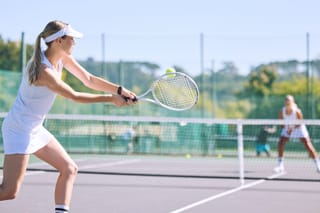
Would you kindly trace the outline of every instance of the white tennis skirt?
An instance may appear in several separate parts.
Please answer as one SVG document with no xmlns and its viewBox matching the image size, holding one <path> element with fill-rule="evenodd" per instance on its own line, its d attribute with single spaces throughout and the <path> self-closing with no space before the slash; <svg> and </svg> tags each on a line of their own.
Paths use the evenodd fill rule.
<svg viewBox="0 0 320 213">
<path fill-rule="evenodd" d="M 288 128 L 283 128 L 281 132 L 281 137 L 294 138 L 305 138 L 309 137 L 309 135 L 307 129 L 305 125 L 301 125 L 300 127 L 296 128 L 292 131 L 290 135 L 289 135 L 287 131 L 288 131 Z"/>
<path fill-rule="evenodd" d="M 36 128 L 31 131 L 26 131 L 26 130 L 8 125 L 8 123 L 4 120 L 2 127 L 2 132 L 4 152 L 6 154 L 31 154 L 37 151 L 42 148 L 50 142 L 54 136 L 47 130 L 42 126 Z"/>
</svg>

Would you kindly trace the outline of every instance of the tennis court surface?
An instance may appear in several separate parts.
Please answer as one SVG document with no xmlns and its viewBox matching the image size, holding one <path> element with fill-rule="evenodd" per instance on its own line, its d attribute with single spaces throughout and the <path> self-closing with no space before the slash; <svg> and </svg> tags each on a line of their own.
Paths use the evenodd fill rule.
<svg viewBox="0 0 320 213">
<path fill-rule="evenodd" d="M 163 157 L 139 155 L 93 155 L 89 156 L 77 155 L 71 155 L 79 166 L 79 173 L 75 185 L 72 203 L 71 212 L 83 213 L 88 212 L 152 212 L 156 213 L 175 212 L 281 212 L 319 212 L 320 192 L 320 174 L 308 170 L 309 175 L 315 175 L 307 181 L 299 179 L 294 180 L 290 178 L 300 172 L 294 166 L 296 162 L 288 162 L 289 166 L 287 173 L 275 174 L 272 169 L 268 170 L 267 161 L 271 169 L 274 159 L 261 160 L 264 164 L 261 170 L 257 169 L 250 171 L 245 170 L 245 175 L 249 177 L 242 185 L 236 174 L 240 171 L 233 168 L 234 160 L 229 158 L 219 157 Z M 58 173 L 47 165 L 32 158 L 20 194 L 16 200 L 0 202 L 1 212 L 9 213 L 34 213 L 53 212 L 54 204 L 53 200 L 54 186 Z"/>
</svg>

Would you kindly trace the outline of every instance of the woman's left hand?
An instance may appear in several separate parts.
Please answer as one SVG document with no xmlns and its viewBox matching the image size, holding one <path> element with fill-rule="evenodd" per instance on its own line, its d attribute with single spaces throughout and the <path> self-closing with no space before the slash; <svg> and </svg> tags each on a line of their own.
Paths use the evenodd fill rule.
<svg viewBox="0 0 320 213">
<path fill-rule="evenodd" d="M 136 100 L 136 94 L 129 90 L 123 87 L 122 86 L 121 96 L 130 103 L 131 102 L 137 102 L 132 100 Z"/>
</svg>

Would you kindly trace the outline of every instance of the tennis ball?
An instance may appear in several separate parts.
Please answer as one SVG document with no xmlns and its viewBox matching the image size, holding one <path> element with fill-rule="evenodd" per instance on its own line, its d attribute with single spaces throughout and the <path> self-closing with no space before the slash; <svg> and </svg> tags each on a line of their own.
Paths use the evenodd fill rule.
<svg viewBox="0 0 320 213">
<path fill-rule="evenodd" d="M 166 74 L 168 78 L 173 78 L 177 75 L 173 74 L 177 71 L 173 68 L 169 68 L 167 69 L 166 70 Z"/>
<path fill-rule="evenodd" d="M 222 154 L 218 154 L 217 157 L 218 158 L 222 158 L 224 156 Z"/>
<path fill-rule="evenodd" d="M 184 156 L 188 159 L 192 158 L 190 157 L 192 156 L 188 153 Z"/>
</svg>

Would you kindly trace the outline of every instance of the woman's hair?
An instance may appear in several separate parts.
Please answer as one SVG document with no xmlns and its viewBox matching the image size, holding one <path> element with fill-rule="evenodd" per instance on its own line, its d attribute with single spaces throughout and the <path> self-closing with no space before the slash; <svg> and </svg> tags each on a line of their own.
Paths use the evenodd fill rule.
<svg viewBox="0 0 320 213">
<path fill-rule="evenodd" d="M 298 108 L 298 106 L 295 102 L 294 97 L 291 95 L 287 95 L 285 99 L 290 101 L 291 102 L 293 107 Z"/>
<path fill-rule="evenodd" d="M 294 103 L 295 103 L 294 98 L 292 95 L 286 95 L 286 98 L 284 99 L 289 100 Z"/>
<path fill-rule="evenodd" d="M 66 26 L 67 24 L 61 21 L 59 21 L 55 20 L 48 23 L 45 27 L 43 31 L 37 36 L 34 49 L 33 57 L 32 57 L 29 65 L 28 70 L 29 83 L 32 84 L 38 79 L 41 62 L 41 38 L 45 38 L 57 32 Z M 45 44 L 49 47 L 52 42 L 49 42 Z"/>
</svg>

